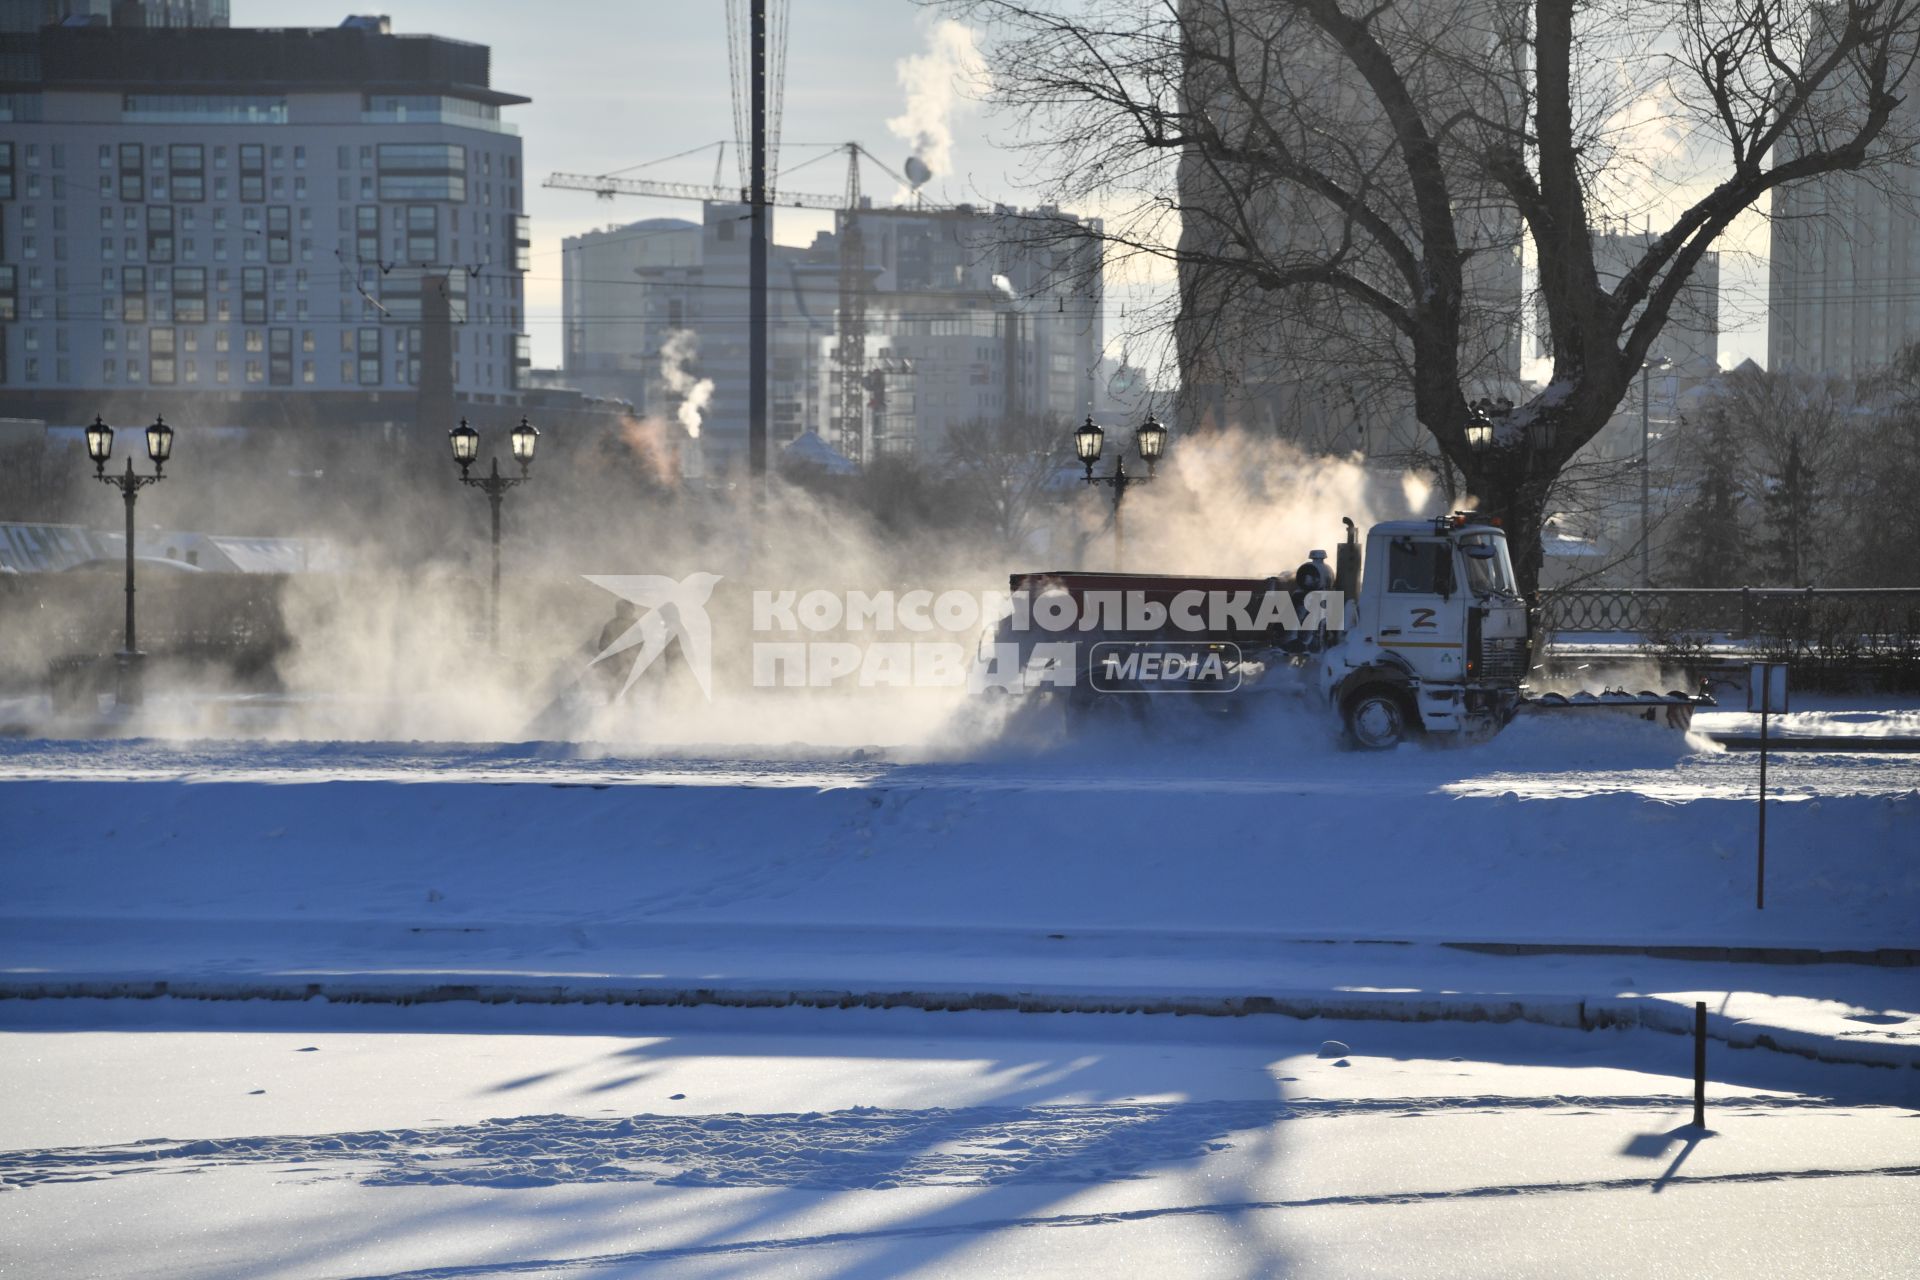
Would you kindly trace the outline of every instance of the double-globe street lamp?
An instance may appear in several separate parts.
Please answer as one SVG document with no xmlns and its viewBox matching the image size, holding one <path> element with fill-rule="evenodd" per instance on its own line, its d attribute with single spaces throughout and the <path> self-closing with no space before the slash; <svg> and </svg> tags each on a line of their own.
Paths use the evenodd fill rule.
<svg viewBox="0 0 1920 1280">
<path fill-rule="evenodd" d="M 470 476 L 469 469 L 479 454 L 480 435 L 464 418 L 448 433 L 454 460 L 460 467 L 462 483 L 480 489 L 489 499 L 491 510 L 491 587 L 488 616 L 488 644 L 497 652 L 500 585 L 500 550 L 502 502 L 506 491 L 527 481 L 540 432 L 524 417 L 509 434 L 511 453 L 520 468 L 520 476 L 501 476 L 496 455 L 491 460 L 490 474 L 479 477 Z"/>
<path fill-rule="evenodd" d="M 123 649 L 116 655 L 120 671 L 117 700 L 130 705 L 141 701 L 139 666 L 144 655 L 137 649 L 135 609 L 135 505 L 139 489 L 162 480 L 164 465 L 170 457 L 174 432 L 159 416 L 145 431 L 147 453 L 155 468 L 153 475 L 137 475 L 130 453 L 123 473 L 108 474 L 105 467 L 112 453 L 114 430 L 97 415 L 94 423 L 85 429 L 86 452 L 96 467 L 96 479 L 120 488 L 125 508 L 125 610 Z"/>
<path fill-rule="evenodd" d="M 1085 468 L 1084 483 L 1090 487 L 1103 484 L 1111 487 L 1113 494 L 1112 505 L 1115 536 L 1115 565 L 1121 567 L 1124 555 L 1124 542 L 1121 509 L 1125 491 L 1130 486 L 1152 481 L 1158 460 L 1164 455 L 1169 431 L 1150 415 L 1136 431 L 1134 442 L 1140 456 L 1147 464 L 1147 475 L 1129 475 L 1124 468 L 1124 448 L 1115 456 L 1113 470 L 1109 475 L 1095 476 L 1094 468 L 1103 451 L 1105 432 L 1090 416 L 1073 434 L 1076 456 Z"/>
</svg>

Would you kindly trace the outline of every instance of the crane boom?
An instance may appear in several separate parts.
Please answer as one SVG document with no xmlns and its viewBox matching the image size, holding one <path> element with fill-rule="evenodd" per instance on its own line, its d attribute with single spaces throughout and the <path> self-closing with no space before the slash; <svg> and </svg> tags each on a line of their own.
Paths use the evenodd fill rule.
<svg viewBox="0 0 1920 1280">
<path fill-rule="evenodd" d="M 750 203 L 750 193 L 735 188 L 555 172 L 549 175 L 542 185 L 547 188 L 590 191 L 604 199 L 619 195 L 647 196 L 743 204 Z M 839 211 L 843 206 L 844 196 L 768 191 L 767 203 L 774 206 Z"/>
</svg>

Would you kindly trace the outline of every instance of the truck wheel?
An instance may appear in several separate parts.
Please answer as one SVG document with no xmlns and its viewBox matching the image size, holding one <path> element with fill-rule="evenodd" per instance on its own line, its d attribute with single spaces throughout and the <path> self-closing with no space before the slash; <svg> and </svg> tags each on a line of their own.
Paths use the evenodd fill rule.
<svg viewBox="0 0 1920 1280">
<path fill-rule="evenodd" d="M 1405 700 L 1392 688 L 1377 685 L 1365 688 L 1350 696 L 1343 705 L 1343 718 L 1348 742 L 1358 749 L 1376 751 L 1392 749 L 1406 739 L 1410 728 L 1410 715 Z"/>
</svg>

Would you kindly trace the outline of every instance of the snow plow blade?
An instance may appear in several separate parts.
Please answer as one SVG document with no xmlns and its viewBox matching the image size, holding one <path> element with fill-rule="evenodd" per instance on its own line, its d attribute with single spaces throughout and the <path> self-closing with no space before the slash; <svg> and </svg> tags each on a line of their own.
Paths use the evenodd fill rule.
<svg viewBox="0 0 1920 1280">
<path fill-rule="evenodd" d="M 1613 689 L 1595 693 L 1584 691 L 1570 695 L 1551 693 L 1526 696 L 1520 705 L 1525 709 L 1539 711 L 1556 711 L 1580 709 L 1595 709 L 1633 712 L 1648 720 L 1663 718 L 1669 727 L 1685 730 L 1689 727 L 1695 710 L 1703 706 L 1717 706 L 1715 700 L 1708 694 L 1691 694 L 1675 690 L 1663 694 L 1650 691 L 1630 692 L 1624 689 Z"/>
</svg>

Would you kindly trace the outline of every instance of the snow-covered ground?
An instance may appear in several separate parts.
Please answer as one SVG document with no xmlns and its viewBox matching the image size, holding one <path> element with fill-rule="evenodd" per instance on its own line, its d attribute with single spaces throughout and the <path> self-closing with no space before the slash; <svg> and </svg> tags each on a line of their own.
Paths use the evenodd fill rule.
<svg viewBox="0 0 1920 1280">
<path fill-rule="evenodd" d="M 1774 764 L 1766 910 L 1754 909 L 1754 758 L 1620 717 L 1527 718 L 1481 748 L 1338 754 L 1319 720 L 1107 722 L 1072 740 L 1038 730 L 896 750 L 126 740 L 0 744 L 0 997 L 0 1170 L 0 1275 L 326 1277 L 889 1275 L 1900 1275 L 1920 1220 L 1920 1009 L 1909 967 L 1764 961 L 1821 952 L 1898 961 L 1920 947 L 1920 755 L 1798 751 Z M 1694 1000 L 1710 1005 L 1712 1135 L 1686 1130 L 1686 1038 Z M 912 1003 L 1258 1013 L 1234 1018 L 821 1007 Z M 37 992 L 164 990 L 213 999 L 30 999 Z M 1369 1022 L 1275 1016 L 1339 1009 Z"/>
<path fill-rule="evenodd" d="M 900 762 L 880 755 L 791 752 L 630 757 L 561 744 L 486 747 L 231 743 L 15 743 L 0 748 L 0 880 L 6 917 L 35 920 L 369 922 L 433 931 L 515 925 L 597 929 L 669 922 L 782 926 L 1199 931 L 1342 939 L 1529 941 L 1850 948 L 1920 946 L 1920 754 L 1798 754 L 1775 763 L 1766 909 L 1754 910 L 1755 762 L 1635 720 L 1526 719 L 1485 747 L 1354 755 L 1252 732 L 1191 726 L 1185 735 L 1120 728 L 1059 749 L 1004 750 L 967 760 Z"/>
<path fill-rule="evenodd" d="M 1819 1065 L 1758 1051 L 1715 1051 L 1707 1136 L 1689 1129 L 1689 1046 L 1673 1037 L 1515 1027 L 858 1011 L 421 1008 L 66 1001 L 0 1003 L 0 1271 L 26 1276 L 285 1277 L 1096 1275 L 1261 1276 L 1909 1276 L 1920 1209 L 1913 1073 Z"/>
</svg>

